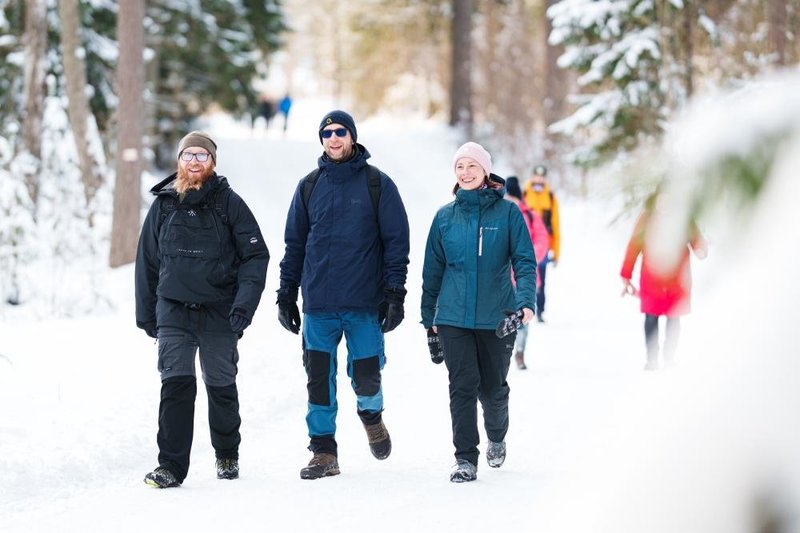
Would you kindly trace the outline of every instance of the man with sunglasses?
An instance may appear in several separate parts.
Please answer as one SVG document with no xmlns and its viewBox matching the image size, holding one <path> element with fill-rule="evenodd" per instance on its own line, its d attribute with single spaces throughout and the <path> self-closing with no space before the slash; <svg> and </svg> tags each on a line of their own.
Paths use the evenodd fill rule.
<svg viewBox="0 0 800 533">
<path fill-rule="evenodd" d="M 306 197 L 307 176 L 299 182 L 288 212 L 285 233 L 285 254 L 280 266 L 280 287 L 278 291 L 279 321 L 290 332 L 298 334 L 302 326 L 303 360 L 307 375 L 308 405 L 306 419 L 313 458 L 300 472 L 301 479 L 314 479 L 339 474 L 337 443 L 335 439 L 337 408 L 336 391 L 337 347 L 344 335 L 347 348 L 347 371 L 357 398 L 357 413 L 365 429 L 371 454 L 378 460 L 386 459 L 391 451 L 391 439 L 382 418 L 383 402 L 381 371 L 385 362 L 383 334 L 397 328 L 404 316 L 404 302 L 409 250 L 409 230 L 406 212 L 396 185 L 387 175 L 368 165 L 369 151 L 357 141 L 357 131 L 353 118 L 344 111 L 334 110 L 324 116 L 319 126 L 318 135 L 323 147 L 310 196 Z M 298 290 L 302 289 L 304 315 L 302 321 L 297 304 Z M 375 187 L 379 189 L 379 196 L 373 196 Z"/>
<path fill-rule="evenodd" d="M 226 178 L 215 173 L 217 145 L 207 133 L 195 131 L 185 136 L 178 145 L 178 170 L 151 189 L 155 197 L 143 225 L 138 246 L 135 269 L 136 318 L 138 327 L 158 341 L 158 368 L 162 382 L 157 441 L 159 466 L 145 476 L 144 482 L 159 489 L 180 486 L 188 473 L 190 453 L 193 436 L 194 406 L 196 394 L 195 357 L 199 350 L 200 365 L 207 393 L 211 441 L 216 457 L 216 471 L 218 479 L 237 479 L 239 474 L 238 458 L 240 418 L 237 385 L 238 340 L 252 320 L 265 285 L 269 253 L 256 220 L 244 201 L 230 187 Z"/>
</svg>

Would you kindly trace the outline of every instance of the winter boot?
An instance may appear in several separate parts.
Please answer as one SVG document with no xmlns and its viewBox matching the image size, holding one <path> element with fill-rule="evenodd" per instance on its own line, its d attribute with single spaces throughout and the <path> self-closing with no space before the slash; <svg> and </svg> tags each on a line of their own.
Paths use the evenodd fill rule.
<svg viewBox="0 0 800 533">
<path fill-rule="evenodd" d="M 504 441 L 496 442 L 489 441 L 486 454 L 488 465 L 493 468 L 499 468 L 504 463 L 506 456 L 506 444 Z"/>
<path fill-rule="evenodd" d="M 655 371 L 659 369 L 659 364 L 657 359 L 648 359 L 644 368 L 645 371 Z"/>
<path fill-rule="evenodd" d="M 217 458 L 215 467 L 216 465 L 217 478 L 231 480 L 239 478 L 239 464 L 237 459 L 233 458 Z"/>
<path fill-rule="evenodd" d="M 144 482 L 148 485 L 155 488 L 168 488 L 179 487 L 181 484 L 176 478 L 172 472 L 166 468 L 159 466 L 153 471 L 147 474 L 144 479 Z"/>
<path fill-rule="evenodd" d="M 459 483 L 473 481 L 477 479 L 477 467 L 467 460 L 462 459 L 458 459 L 451 472 L 450 477 L 450 481 L 454 483 Z"/>
<path fill-rule="evenodd" d="M 390 437 L 383 421 L 381 419 L 377 424 L 369 425 L 364 424 L 368 439 L 370 450 L 374 457 L 379 460 L 384 460 L 390 455 L 392 446 Z"/>
<path fill-rule="evenodd" d="M 338 475 L 340 472 L 337 457 L 329 453 L 325 453 L 315 452 L 307 467 L 301 469 L 300 475 L 301 479 L 317 479 L 328 476 Z"/>
<path fill-rule="evenodd" d="M 515 354 L 515 359 L 518 369 L 523 370 L 527 369 L 527 367 L 524 361 L 524 352 L 522 351 L 517 351 Z"/>
</svg>

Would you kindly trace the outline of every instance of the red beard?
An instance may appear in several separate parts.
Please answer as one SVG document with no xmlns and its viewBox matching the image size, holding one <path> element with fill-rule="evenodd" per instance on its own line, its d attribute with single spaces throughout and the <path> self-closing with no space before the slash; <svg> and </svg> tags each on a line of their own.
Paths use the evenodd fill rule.
<svg viewBox="0 0 800 533">
<path fill-rule="evenodd" d="M 175 183 L 175 189 L 180 195 L 190 190 L 199 190 L 206 181 L 210 178 L 214 171 L 213 168 L 208 169 L 198 177 L 190 176 L 183 166 L 178 168 L 177 177 Z"/>
</svg>

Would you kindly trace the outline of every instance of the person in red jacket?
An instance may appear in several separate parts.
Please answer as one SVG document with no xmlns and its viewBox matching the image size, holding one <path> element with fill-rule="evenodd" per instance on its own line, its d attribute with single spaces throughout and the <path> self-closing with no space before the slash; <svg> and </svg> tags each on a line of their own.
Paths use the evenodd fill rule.
<svg viewBox="0 0 800 533">
<path fill-rule="evenodd" d="M 693 250 L 696 258 L 703 259 L 707 256 L 707 243 L 694 222 L 689 222 L 686 233 L 686 238 L 677 254 L 677 261 L 673 262 L 674 266 L 668 267 L 659 259 L 655 258 L 652 228 L 655 214 L 660 211 L 663 198 L 656 192 L 647 199 L 644 210 L 638 219 L 627 247 L 621 271 L 623 286 L 623 294 L 639 295 L 641 312 L 645 314 L 644 326 L 647 355 L 645 370 L 657 370 L 659 366 L 659 316 L 666 316 L 665 336 L 663 346 L 663 363 L 668 366 L 674 365 L 674 357 L 680 333 L 680 316 L 690 312 L 691 278 L 689 250 Z M 634 266 L 640 254 L 642 258 L 638 291 L 631 282 Z"/>
</svg>

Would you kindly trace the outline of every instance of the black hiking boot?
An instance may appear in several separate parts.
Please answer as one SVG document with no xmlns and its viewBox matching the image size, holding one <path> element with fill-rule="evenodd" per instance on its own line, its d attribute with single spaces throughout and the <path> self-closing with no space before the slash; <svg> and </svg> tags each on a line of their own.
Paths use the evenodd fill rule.
<svg viewBox="0 0 800 533">
<path fill-rule="evenodd" d="M 383 460 L 387 458 L 390 454 L 392 449 L 391 440 L 387 430 L 382 420 L 376 424 L 370 425 L 364 425 L 368 438 L 370 450 L 373 455 L 376 459 Z"/>
<path fill-rule="evenodd" d="M 224 479 L 231 480 L 239 478 L 239 466 L 238 459 L 230 458 L 218 458 L 215 464 L 218 479 Z"/>
<path fill-rule="evenodd" d="M 144 479 L 144 482 L 148 485 L 155 488 L 168 488 L 179 487 L 181 484 L 169 469 L 159 466 L 153 471 L 147 474 Z"/>
<path fill-rule="evenodd" d="M 458 459 L 456 464 L 450 474 L 450 481 L 454 483 L 460 483 L 473 481 L 477 479 L 477 467 L 467 460 L 462 459 Z"/>
<path fill-rule="evenodd" d="M 302 468 L 300 474 L 301 479 L 317 479 L 328 476 L 338 475 L 340 472 L 337 457 L 332 454 L 315 452 L 307 467 Z"/>
<path fill-rule="evenodd" d="M 506 444 L 504 441 L 496 442 L 489 441 L 486 454 L 488 465 L 493 468 L 499 468 L 504 463 L 506 456 Z"/>
</svg>

